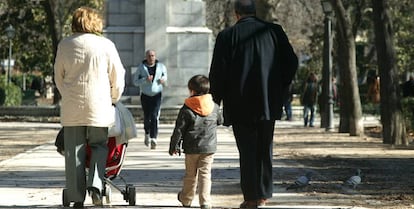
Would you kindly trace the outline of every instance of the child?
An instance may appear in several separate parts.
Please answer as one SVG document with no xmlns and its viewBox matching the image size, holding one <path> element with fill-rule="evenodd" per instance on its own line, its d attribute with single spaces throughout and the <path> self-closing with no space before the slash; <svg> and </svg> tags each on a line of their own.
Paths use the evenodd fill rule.
<svg viewBox="0 0 414 209">
<path fill-rule="evenodd" d="M 200 209 L 211 209 L 211 199 L 210 195 L 211 187 L 211 169 L 213 161 L 213 156 L 216 150 L 217 139 L 216 134 L 216 127 L 221 124 L 223 119 L 219 111 L 219 106 L 213 102 L 211 94 L 208 94 L 210 86 L 208 78 L 203 75 L 196 75 L 191 78 L 188 83 L 188 88 L 191 96 L 185 100 L 185 103 L 180 110 L 176 120 L 174 131 L 171 137 L 169 155 L 180 154 L 181 140 L 185 155 L 185 165 L 186 169 L 183 181 L 183 186 L 177 197 L 179 202 L 185 207 L 190 207 L 197 188 L 197 180 L 198 178 L 199 199 Z"/>
</svg>

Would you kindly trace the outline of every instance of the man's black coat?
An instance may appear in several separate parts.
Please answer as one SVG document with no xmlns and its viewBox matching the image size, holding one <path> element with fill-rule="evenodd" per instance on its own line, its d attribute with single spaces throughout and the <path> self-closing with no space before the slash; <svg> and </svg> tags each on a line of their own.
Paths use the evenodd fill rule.
<svg viewBox="0 0 414 209">
<path fill-rule="evenodd" d="M 213 96 L 214 101 L 219 104 L 223 101 L 224 125 L 231 125 L 233 121 L 272 120 L 280 119 L 282 112 L 282 107 L 285 93 L 295 74 L 298 66 L 298 60 L 291 45 L 285 33 L 280 25 L 269 23 L 252 16 L 241 19 L 233 26 L 226 29 L 220 32 L 217 37 L 209 76 L 211 88 L 210 90 Z"/>
</svg>

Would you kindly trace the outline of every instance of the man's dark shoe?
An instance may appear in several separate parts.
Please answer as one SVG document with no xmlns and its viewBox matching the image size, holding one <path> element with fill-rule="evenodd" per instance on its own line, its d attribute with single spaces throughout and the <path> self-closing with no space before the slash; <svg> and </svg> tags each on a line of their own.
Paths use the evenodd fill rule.
<svg viewBox="0 0 414 209">
<path fill-rule="evenodd" d="M 240 209 L 257 209 L 258 207 L 265 206 L 267 201 L 266 199 L 257 199 L 259 200 L 245 201 L 244 202 L 240 204 Z"/>
<path fill-rule="evenodd" d="M 255 201 L 245 201 L 240 204 L 240 209 L 257 209 L 257 201 L 253 200 Z"/>
<path fill-rule="evenodd" d="M 75 202 L 73 206 L 73 208 L 84 208 L 84 203 L 82 202 Z"/>
<path fill-rule="evenodd" d="M 257 200 L 257 206 L 266 206 L 267 200 L 265 199 L 261 199 Z"/>
</svg>

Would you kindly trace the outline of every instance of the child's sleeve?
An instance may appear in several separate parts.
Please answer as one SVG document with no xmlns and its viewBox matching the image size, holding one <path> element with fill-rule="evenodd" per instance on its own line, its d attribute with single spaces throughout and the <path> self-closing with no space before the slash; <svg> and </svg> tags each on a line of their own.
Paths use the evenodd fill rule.
<svg viewBox="0 0 414 209">
<path fill-rule="evenodd" d="M 183 140 L 183 136 L 184 136 L 187 130 L 188 123 L 186 122 L 187 120 L 187 116 L 183 106 L 183 108 L 181 108 L 179 112 L 176 120 L 175 125 L 170 141 L 169 154 L 172 155 L 176 152 L 181 150 L 181 140 Z"/>
</svg>

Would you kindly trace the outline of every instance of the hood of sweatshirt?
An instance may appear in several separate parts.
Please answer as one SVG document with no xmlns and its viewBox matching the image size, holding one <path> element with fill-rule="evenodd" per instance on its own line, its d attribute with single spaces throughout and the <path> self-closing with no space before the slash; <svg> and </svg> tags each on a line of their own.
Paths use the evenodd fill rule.
<svg viewBox="0 0 414 209">
<path fill-rule="evenodd" d="M 204 95 L 188 97 L 185 101 L 185 105 L 198 114 L 202 116 L 206 116 L 210 114 L 213 111 L 214 107 L 214 103 L 212 99 L 212 95 L 210 94 L 204 94 Z"/>
</svg>

